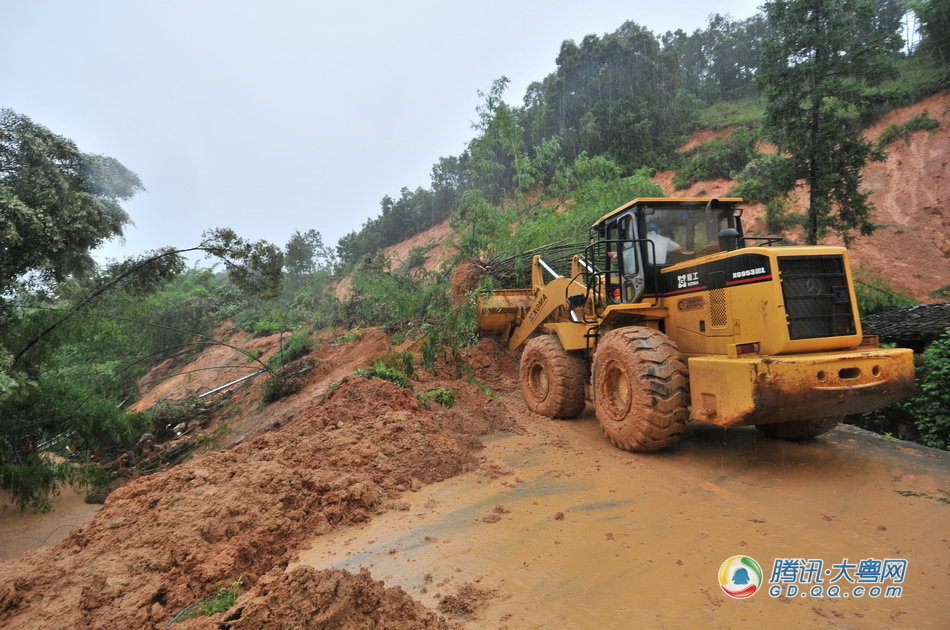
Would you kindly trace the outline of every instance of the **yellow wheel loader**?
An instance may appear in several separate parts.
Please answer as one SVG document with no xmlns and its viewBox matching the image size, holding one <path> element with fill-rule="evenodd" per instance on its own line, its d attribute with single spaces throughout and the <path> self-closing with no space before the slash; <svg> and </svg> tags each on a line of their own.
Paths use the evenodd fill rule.
<svg viewBox="0 0 950 630">
<path fill-rule="evenodd" d="M 532 262 L 532 288 L 499 290 L 482 297 L 477 305 L 479 332 L 499 335 L 512 350 L 524 346 L 520 362 L 520 386 L 529 410 L 553 418 L 576 418 L 591 399 L 604 434 L 619 448 L 634 451 L 654 451 L 677 442 L 688 419 L 729 427 L 754 425 L 771 438 L 808 439 L 832 429 L 840 416 L 875 409 L 910 395 L 915 384 L 912 350 L 880 348 L 876 338 L 863 336 L 846 249 L 832 246 L 774 246 L 781 238 L 744 236 L 739 198 L 638 198 L 601 217 L 590 229 L 589 245 L 573 256 L 569 274 L 560 274 L 537 255 Z"/>
</svg>

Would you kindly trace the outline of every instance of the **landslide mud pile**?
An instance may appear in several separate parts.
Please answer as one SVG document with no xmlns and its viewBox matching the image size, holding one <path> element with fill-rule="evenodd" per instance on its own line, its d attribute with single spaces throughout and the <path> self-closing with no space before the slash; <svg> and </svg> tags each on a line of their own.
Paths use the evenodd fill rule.
<svg viewBox="0 0 950 630">
<path fill-rule="evenodd" d="M 298 567 L 290 571 L 275 570 L 265 575 L 253 589 L 240 598 L 231 611 L 202 619 L 194 619 L 181 624 L 182 630 L 244 630 L 257 629 L 278 630 L 297 630 L 304 628 L 315 630 L 447 630 L 452 627 L 441 617 L 414 600 L 399 587 L 387 588 L 379 581 L 374 581 L 365 569 L 356 575 L 342 570 L 317 571 L 311 567 Z"/>
<path fill-rule="evenodd" d="M 415 605 L 403 594 L 387 595 L 366 576 L 281 575 L 293 552 L 313 536 L 368 519 L 374 514 L 396 505 L 401 493 L 478 467 L 475 452 L 482 447 L 476 435 L 512 427 L 502 406 L 466 383 L 454 382 L 458 404 L 451 409 L 422 407 L 413 393 L 383 380 L 348 378 L 316 404 L 301 409 L 290 424 L 230 449 L 206 454 L 162 474 L 140 478 L 112 493 L 98 516 L 55 547 L 42 548 L 0 565 L 0 628 L 161 628 L 183 608 L 209 595 L 216 586 L 241 578 L 250 590 L 231 611 L 245 610 L 262 624 L 231 619 L 226 627 L 271 627 L 272 604 L 264 602 L 270 592 L 345 593 L 356 609 L 331 612 L 327 627 L 398 627 L 409 618 L 411 627 L 440 627 L 424 610 L 414 617 Z M 386 598 L 381 610 L 401 611 L 391 620 L 365 621 L 359 612 Z"/>
</svg>

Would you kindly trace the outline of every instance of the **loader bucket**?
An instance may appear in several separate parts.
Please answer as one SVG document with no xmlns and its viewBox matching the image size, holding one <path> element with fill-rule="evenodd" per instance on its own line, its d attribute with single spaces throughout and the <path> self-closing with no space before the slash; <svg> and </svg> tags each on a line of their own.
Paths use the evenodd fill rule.
<svg viewBox="0 0 950 630">
<path fill-rule="evenodd" d="M 483 334 L 498 334 L 507 331 L 523 319 L 524 313 L 532 306 L 534 298 L 531 289 L 503 289 L 479 297 L 477 305 L 477 321 L 478 331 Z"/>
</svg>

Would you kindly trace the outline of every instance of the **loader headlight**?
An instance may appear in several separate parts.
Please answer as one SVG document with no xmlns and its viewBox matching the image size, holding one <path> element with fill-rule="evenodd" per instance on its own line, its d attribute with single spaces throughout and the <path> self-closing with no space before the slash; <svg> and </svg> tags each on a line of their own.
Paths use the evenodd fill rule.
<svg viewBox="0 0 950 630">
<path fill-rule="evenodd" d="M 757 341 L 752 343 L 740 344 L 736 344 L 736 351 L 737 355 L 759 353 L 760 349 L 760 345 Z"/>
</svg>

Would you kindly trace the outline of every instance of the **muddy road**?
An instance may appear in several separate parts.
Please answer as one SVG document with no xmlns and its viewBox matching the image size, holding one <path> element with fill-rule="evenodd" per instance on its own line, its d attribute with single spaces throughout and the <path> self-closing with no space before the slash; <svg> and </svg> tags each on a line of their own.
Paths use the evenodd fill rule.
<svg viewBox="0 0 950 630">
<path fill-rule="evenodd" d="M 453 407 L 423 406 L 413 392 L 379 379 L 339 378 L 391 347 L 382 333 L 367 332 L 360 341 L 324 344 L 313 355 L 317 363 L 299 392 L 268 406 L 259 405 L 260 383 L 251 380 L 236 390 L 216 421 L 244 428 L 219 449 L 203 453 L 165 472 L 136 478 L 113 493 L 92 520 L 70 531 L 64 540 L 0 562 L 0 628 L 160 628 L 221 585 L 242 578 L 246 591 L 228 612 L 174 626 L 186 628 L 508 628 L 686 628 L 707 627 L 948 628 L 950 620 L 943 598 L 950 590 L 950 454 L 843 427 L 807 444 L 772 440 L 749 428 L 728 430 L 695 423 L 672 450 L 636 455 L 615 449 L 604 439 L 590 408 L 575 421 L 554 421 L 528 413 L 517 389 L 517 357 L 487 339 L 465 356 L 480 381 L 499 395 L 493 400 L 472 384 L 431 374 L 417 375 L 416 391 L 445 386 L 456 392 Z M 731 599 L 720 587 L 720 565 L 736 555 L 755 559 L 762 574 L 727 570 L 732 585 L 760 587 L 745 600 Z M 805 584 L 795 569 L 774 574 L 775 560 L 822 562 Z M 47 523 L 59 536 L 81 516 Z M 871 589 L 900 586 L 900 597 L 874 596 Z M 817 578 L 822 588 L 837 587 L 837 596 L 811 594 Z M 22 520 L 21 533 L 40 529 Z"/>
<path fill-rule="evenodd" d="M 788 443 L 765 438 L 752 428 L 727 431 L 696 423 L 672 452 L 635 456 L 607 445 L 590 408 L 576 421 L 553 421 L 534 416 L 524 435 L 501 432 L 486 437 L 479 470 L 412 492 L 402 509 L 380 515 L 367 524 L 315 538 L 293 563 L 319 568 L 366 569 L 390 586 L 399 585 L 425 605 L 462 622 L 466 628 L 613 628 L 764 627 L 950 628 L 950 615 L 943 599 L 950 589 L 950 528 L 950 455 L 843 426 L 813 443 Z M 842 587 L 838 598 L 803 596 L 769 596 L 765 583 L 751 599 L 734 600 L 721 591 L 717 576 L 721 562 L 733 555 L 749 556 L 759 562 L 769 582 L 775 558 L 823 559 L 823 584 Z M 854 588 L 835 566 L 867 559 L 905 559 L 907 564 L 901 597 L 852 597 Z M 844 572 L 856 579 L 856 568 Z"/>
</svg>

